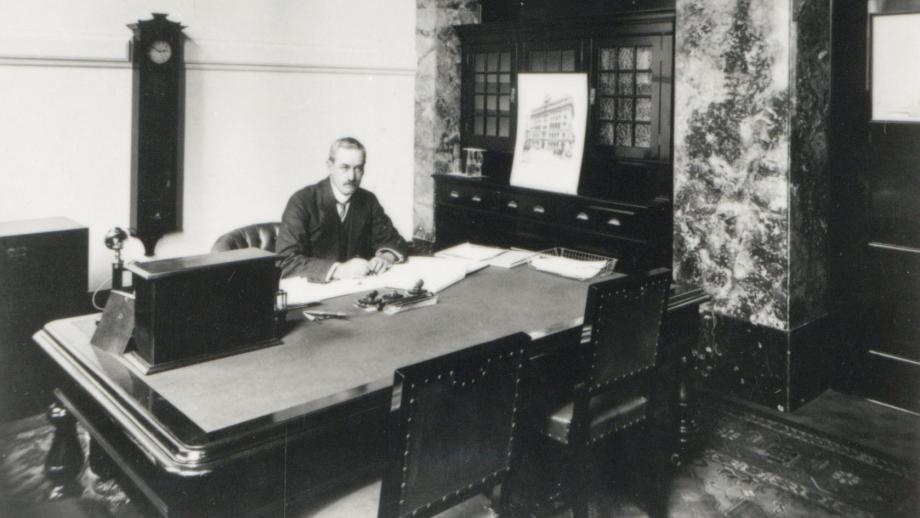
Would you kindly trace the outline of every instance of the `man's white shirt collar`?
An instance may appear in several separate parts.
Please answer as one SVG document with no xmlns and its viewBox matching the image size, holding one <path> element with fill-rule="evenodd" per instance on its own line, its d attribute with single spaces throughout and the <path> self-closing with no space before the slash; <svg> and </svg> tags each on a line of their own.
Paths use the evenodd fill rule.
<svg viewBox="0 0 920 518">
<path fill-rule="evenodd" d="M 331 184 L 333 194 L 336 200 L 339 204 L 346 205 L 350 202 L 351 195 L 346 195 L 342 193 L 336 188 L 335 184 L 330 181 L 330 186 Z"/>
</svg>

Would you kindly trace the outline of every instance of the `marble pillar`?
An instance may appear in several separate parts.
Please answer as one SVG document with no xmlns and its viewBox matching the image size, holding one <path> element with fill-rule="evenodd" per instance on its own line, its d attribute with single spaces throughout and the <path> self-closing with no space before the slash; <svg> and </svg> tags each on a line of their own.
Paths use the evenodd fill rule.
<svg viewBox="0 0 920 518">
<path fill-rule="evenodd" d="M 708 331 L 697 354 L 698 371 L 716 387 L 784 409 L 796 406 L 788 373 L 808 368 L 791 364 L 815 353 L 792 357 L 793 332 L 825 316 L 827 308 L 827 236 L 828 199 L 826 134 L 829 99 L 829 0 L 676 0 L 674 199 L 674 266 L 676 279 L 700 285 L 712 296 Z"/>
<path fill-rule="evenodd" d="M 428 241 L 434 241 L 434 188 L 431 174 L 449 172 L 454 165 L 454 148 L 459 149 L 460 137 L 460 43 L 452 26 L 480 22 L 480 2 L 469 0 L 417 0 L 416 39 L 417 61 L 415 107 L 414 237 Z"/>
<path fill-rule="evenodd" d="M 795 109 L 792 114 L 790 189 L 790 284 L 789 325 L 793 330 L 828 313 L 828 265 L 829 261 L 828 220 L 830 212 L 830 186 L 828 164 L 828 134 L 830 95 L 830 2 L 826 0 L 795 0 L 794 5 L 794 31 L 792 40 L 797 58 L 793 69 Z"/>
</svg>

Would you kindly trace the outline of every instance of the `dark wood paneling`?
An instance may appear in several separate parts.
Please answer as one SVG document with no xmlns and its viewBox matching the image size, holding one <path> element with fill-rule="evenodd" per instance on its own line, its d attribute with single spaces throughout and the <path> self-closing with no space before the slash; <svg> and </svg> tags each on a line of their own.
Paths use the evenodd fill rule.
<svg viewBox="0 0 920 518">
<path fill-rule="evenodd" d="M 866 3 L 835 0 L 832 5 L 832 78 L 830 156 L 833 182 L 831 186 L 833 215 L 829 228 L 831 243 L 831 287 L 835 308 L 844 316 L 841 320 L 846 326 L 850 356 L 856 361 L 847 368 L 854 375 L 839 386 L 884 401 L 904 404 L 902 392 L 888 380 L 900 378 L 899 386 L 917 383 L 908 378 L 920 376 L 920 369 L 895 361 L 885 361 L 867 351 L 872 350 L 916 360 L 920 349 L 920 321 L 918 314 L 916 250 L 920 249 L 920 124 L 876 124 L 870 121 L 871 86 L 868 80 L 870 42 L 867 37 L 870 20 Z"/>
</svg>

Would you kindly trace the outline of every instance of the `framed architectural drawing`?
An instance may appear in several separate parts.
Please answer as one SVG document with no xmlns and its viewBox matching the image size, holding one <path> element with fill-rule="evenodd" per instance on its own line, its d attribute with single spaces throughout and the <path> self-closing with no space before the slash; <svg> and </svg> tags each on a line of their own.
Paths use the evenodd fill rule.
<svg viewBox="0 0 920 518">
<path fill-rule="evenodd" d="M 512 171 L 510 181 L 511 185 L 568 194 L 577 194 L 583 154 L 587 115 L 588 93 L 587 75 L 582 73 L 523 74 L 518 74 L 517 131 Z"/>
<path fill-rule="evenodd" d="M 898 14 L 875 14 L 871 18 L 871 122 L 899 122 L 920 123 L 920 59 L 917 59 L 917 53 L 920 48 L 920 13 L 902 13 Z"/>
</svg>

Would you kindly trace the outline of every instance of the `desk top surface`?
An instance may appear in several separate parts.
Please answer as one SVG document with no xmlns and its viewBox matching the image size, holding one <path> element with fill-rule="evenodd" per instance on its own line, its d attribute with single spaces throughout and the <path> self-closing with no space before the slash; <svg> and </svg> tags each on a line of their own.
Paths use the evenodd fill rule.
<svg viewBox="0 0 920 518">
<path fill-rule="evenodd" d="M 537 337 L 547 332 L 574 327 L 580 323 L 589 283 L 568 280 L 524 267 L 507 270 L 490 267 L 441 292 L 438 304 L 393 315 L 362 311 L 352 306 L 357 295 L 342 297 L 325 302 L 320 309 L 347 313 L 350 320 L 328 320 L 321 322 L 301 322 L 283 338 L 283 344 L 144 376 L 122 359 L 92 347 L 89 342 L 98 314 L 50 322 L 45 329 L 57 351 L 49 351 L 49 345 L 37 337 L 37 341 L 49 354 L 66 352 L 68 361 L 76 360 L 80 371 L 89 371 L 102 382 L 105 390 L 142 417 L 187 442 L 207 442 L 249 423 L 283 422 L 389 386 L 397 368 L 523 330 Z"/>
</svg>

